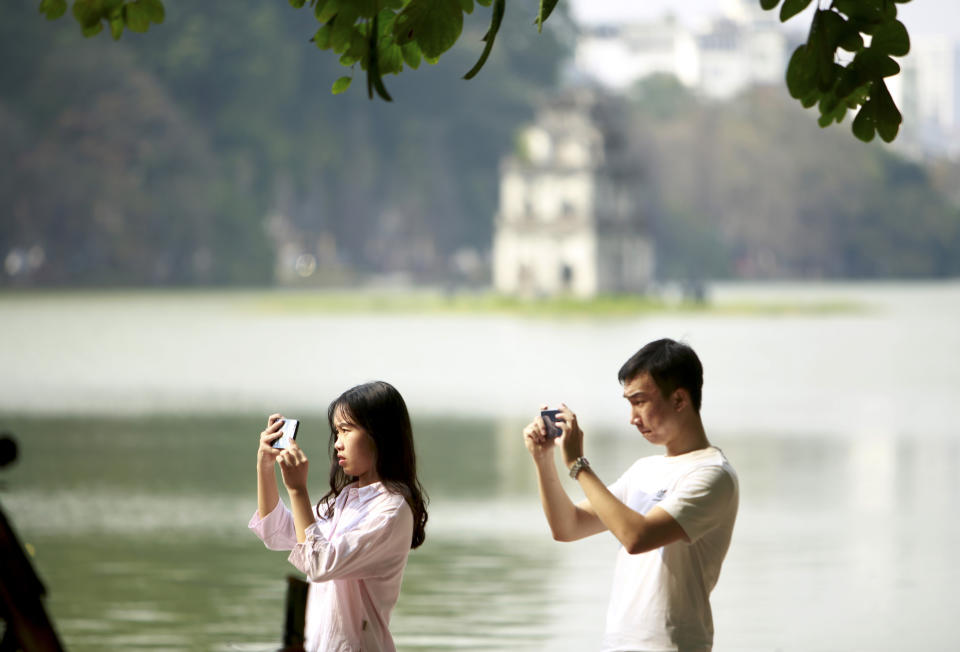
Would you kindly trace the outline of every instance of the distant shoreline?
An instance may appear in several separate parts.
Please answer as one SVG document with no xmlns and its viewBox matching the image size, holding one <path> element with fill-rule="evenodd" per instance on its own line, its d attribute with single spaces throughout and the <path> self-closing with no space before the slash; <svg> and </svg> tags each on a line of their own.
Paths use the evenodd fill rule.
<svg viewBox="0 0 960 652">
<path fill-rule="evenodd" d="M 660 314 L 749 315 L 824 315 L 861 312 L 868 308 L 864 303 L 846 298 L 821 299 L 810 301 L 758 297 L 714 298 L 708 289 L 702 301 L 687 296 L 677 287 L 669 286 L 647 295 L 627 294 L 610 294 L 589 298 L 568 296 L 523 298 L 503 295 L 486 290 L 364 287 L 354 288 L 158 288 L 0 289 L 0 305 L 35 301 L 82 302 L 86 299 L 135 302 L 139 300 L 228 304 L 232 308 L 246 312 L 296 314 L 384 314 L 491 315 L 539 318 L 578 317 L 629 317 Z"/>
</svg>

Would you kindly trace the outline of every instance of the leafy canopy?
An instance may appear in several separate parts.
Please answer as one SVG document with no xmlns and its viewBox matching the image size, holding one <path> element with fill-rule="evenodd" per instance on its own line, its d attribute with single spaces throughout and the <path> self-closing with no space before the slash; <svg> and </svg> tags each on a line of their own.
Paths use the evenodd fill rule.
<svg viewBox="0 0 960 652">
<path fill-rule="evenodd" d="M 828 7 L 815 9 L 806 42 L 795 49 L 788 64 L 786 82 L 790 94 L 808 108 L 818 105 L 820 113 L 819 123 L 822 128 L 843 120 L 849 110 L 857 111 L 851 127 L 857 138 L 869 143 L 877 133 L 886 143 L 894 140 L 903 119 L 891 96 L 884 79 L 900 73 L 900 66 L 892 57 L 905 56 L 910 50 L 910 40 L 906 28 L 897 18 L 897 3 L 904 3 L 910 0 L 834 0 Z M 771 0 L 759 0 L 765 10 L 773 10 L 780 4 L 780 21 L 785 22 L 806 9 L 813 0 Z"/>
<path fill-rule="evenodd" d="M 165 10 L 162 0 L 74 0 L 72 11 L 74 17 L 80 25 L 84 36 L 90 37 L 100 33 L 106 24 L 115 40 L 120 38 L 125 28 L 138 32 L 147 32 L 151 23 L 161 24 L 164 20 Z M 54 20 L 64 15 L 67 10 L 67 0 L 41 0 L 39 10 L 49 20 Z"/>
<path fill-rule="evenodd" d="M 807 40 L 794 51 L 785 76 L 789 93 L 807 108 L 819 105 L 821 128 L 843 120 L 849 110 L 856 111 L 852 129 L 857 138 L 869 142 L 877 134 L 888 143 L 896 137 L 902 118 L 883 80 L 899 73 L 900 66 L 892 57 L 906 56 L 910 47 L 908 31 L 898 19 L 896 5 L 910 0 L 832 0 L 828 7 L 815 9 Z M 352 74 L 339 77 L 332 85 L 334 95 L 348 90 L 357 64 L 366 74 L 367 96 L 392 101 L 382 75 L 400 73 L 405 66 L 416 70 L 424 60 L 432 64 L 456 43 L 463 31 L 464 14 L 472 14 L 475 4 L 492 8 L 490 25 L 482 39 L 485 47 L 475 65 L 463 77 L 471 80 L 486 63 L 505 15 L 506 0 L 288 0 L 295 9 L 310 8 L 319 26 L 311 41 L 320 49 L 332 52 Z M 106 24 L 115 40 L 120 38 L 125 28 L 145 33 L 151 24 L 164 22 L 163 0 L 73 0 L 72 11 L 85 36 L 97 35 Z M 780 9 L 779 19 L 784 23 L 804 11 L 814 0 L 758 0 L 764 10 Z M 66 13 L 68 0 L 40 0 L 39 11 L 52 21 Z M 560 0 L 540 0 L 535 22 L 539 31 Z"/>
</svg>

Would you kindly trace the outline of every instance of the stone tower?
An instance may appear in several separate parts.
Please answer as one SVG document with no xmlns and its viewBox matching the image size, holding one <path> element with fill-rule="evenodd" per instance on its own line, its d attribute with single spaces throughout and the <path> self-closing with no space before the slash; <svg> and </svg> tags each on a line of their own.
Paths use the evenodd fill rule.
<svg viewBox="0 0 960 652">
<path fill-rule="evenodd" d="M 495 289 L 505 294 L 528 296 L 570 295 L 586 299 L 603 293 L 644 292 L 652 280 L 654 255 L 645 219 L 638 213 L 636 198 L 641 181 L 636 165 L 632 163 L 622 112 L 614 101 L 593 91 L 581 89 L 550 98 L 539 110 L 534 124 L 521 131 L 516 154 L 502 160 L 499 209 L 495 219 L 493 251 L 493 278 Z"/>
</svg>

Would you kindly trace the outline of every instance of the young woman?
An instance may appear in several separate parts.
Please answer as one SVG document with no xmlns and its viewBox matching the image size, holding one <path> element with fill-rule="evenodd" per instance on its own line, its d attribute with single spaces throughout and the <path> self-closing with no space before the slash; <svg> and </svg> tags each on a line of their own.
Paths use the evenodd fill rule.
<svg viewBox="0 0 960 652">
<path fill-rule="evenodd" d="M 284 417 L 271 414 L 261 435 L 257 460 L 258 508 L 248 525 L 270 550 L 292 550 L 288 560 L 306 575 L 311 584 L 307 604 L 305 648 L 308 652 L 396 650 L 388 628 L 391 613 L 398 599 L 408 552 L 425 541 L 426 497 L 416 474 L 416 461 L 411 424 L 406 406 L 399 392 L 387 382 L 377 381 L 350 388 L 330 404 L 327 415 L 331 430 L 329 449 L 331 457 L 329 491 L 313 506 L 307 494 L 308 459 L 295 443 L 283 452 L 270 445 L 279 437 Z M 277 462 L 291 502 L 289 510 L 280 500 L 273 463 Z"/>
</svg>

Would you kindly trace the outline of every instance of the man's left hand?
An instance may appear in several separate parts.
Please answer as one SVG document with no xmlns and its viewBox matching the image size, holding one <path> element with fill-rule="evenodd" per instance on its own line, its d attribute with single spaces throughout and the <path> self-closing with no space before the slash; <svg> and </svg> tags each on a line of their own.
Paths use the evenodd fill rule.
<svg viewBox="0 0 960 652">
<path fill-rule="evenodd" d="M 577 459 L 583 456 L 583 433 L 578 424 L 576 415 L 565 404 L 561 403 L 560 413 L 558 413 L 557 424 L 562 432 L 559 443 L 560 443 L 565 467 L 570 468 Z"/>
</svg>

